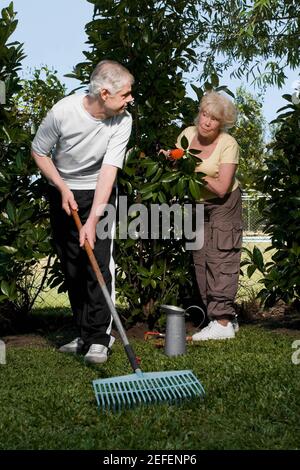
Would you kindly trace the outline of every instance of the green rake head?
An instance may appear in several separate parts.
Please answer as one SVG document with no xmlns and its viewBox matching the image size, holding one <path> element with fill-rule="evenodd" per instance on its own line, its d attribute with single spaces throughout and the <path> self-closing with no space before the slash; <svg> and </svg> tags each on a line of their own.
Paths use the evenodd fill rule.
<svg viewBox="0 0 300 470">
<path fill-rule="evenodd" d="M 125 408 L 130 408 L 138 405 L 165 402 L 176 403 L 188 398 L 204 397 L 205 392 L 200 382 L 190 369 L 183 371 L 150 372 L 148 373 L 137 372 L 130 375 L 117 377 L 106 379 L 98 379 L 93 381 L 93 386 L 99 408 L 105 410 L 120 411 Z"/>
</svg>

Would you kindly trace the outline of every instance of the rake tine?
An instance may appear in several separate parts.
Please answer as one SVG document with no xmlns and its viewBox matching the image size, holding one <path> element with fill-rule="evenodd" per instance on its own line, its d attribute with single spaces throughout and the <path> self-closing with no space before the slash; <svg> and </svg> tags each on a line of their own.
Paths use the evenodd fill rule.
<svg viewBox="0 0 300 470">
<path fill-rule="evenodd" d="M 106 387 L 105 388 L 105 393 L 107 408 L 110 409 L 111 405 L 110 393 L 110 389 Z"/>
<path fill-rule="evenodd" d="M 165 397 L 165 395 L 161 387 L 160 381 L 159 379 L 155 379 L 154 382 L 156 384 L 156 388 L 157 394 L 159 398 L 159 401 L 164 401 Z"/>
<path fill-rule="evenodd" d="M 122 397 L 123 403 L 124 408 L 126 408 L 126 406 L 129 400 L 128 388 L 128 384 L 126 383 L 122 384 L 122 383 L 117 384 L 119 385 L 120 392 Z"/>
<path fill-rule="evenodd" d="M 145 392 L 145 389 L 144 382 L 138 382 L 137 384 L 139 396 L 142 404 L 147 403 Z"/>
<path fill-rule="evenodd" d="M 96 395 L 98 403 L 98 406 L 100 406 L 100 399 L 101 401 L 103 406 L 105 407 L 105 401 L 102 393 L 101 392 L 101 386 L 97 384 L 95 386 L 96 391 L 95 389 L 96 393 L 97 391 Z"/>
<path fill-rule="evenodd" d="M 137 381 L 137 385 L 139 388 L 139 392 L 141 395 L 142 401 L 143 403 L 147 403 L 147 397 L 149 397 L 149 396 L 145 387 L 144 381 L 140 383 L 138 382 Z"/>
<path fill-rule="evenodd" d="M 149 381 L 150 390 L 149 391 L 151 395 L 153 401 L 156 403 L 158 402 L 160 397 L 159 396 L 159 390 L 158 392 L 157 387 L 154 379 L 152 378 L 150 378 Z"/>
<path fill-rule="evenodd" d="M 180 385 L 180 390 L 182 393 L 183 398 L 187 393 L 187 397 L 192 397 L 192 395 L 187 383 L 184 381 L 185 377 L 183 377 L 177 376 L 177 380 Z"/>
<path fill-rule="evenodd" d="M 163 384 L 165 388 L 165 392 L 170 400 L 171 402 L 172 400 L 172 395 L 170 394 L 170 390 L 168 386 L 168 382 L 167 382 L 166 378 L 162 378 L 161 380 L 162 382 L 162 386 Z"/>
<path fill-rule="evenodd" d="M 135 395 L 133 390 L 130 390 L 130 394 L 129 397 L 130 395 L 130 400 L 132 400 L 132 402 L 135 406 L 136 402 L 137 404 L 136 400 Z"/>
<path fill-rule="evenodd" d="M 155 403 L 159 403 L 160 399 L 159 392 L 157 389 L 156 391 L 155 382 L 152 378 L 150 381 L 151 387 L 151 391 L 152 401 Z"/>
<path fill-rule="evenodd" d="M 163 384 L 164 386 L 164 382 L 163 378 L 157 378 L 155 382 L 157 381 L 158 385 L 159 391 L 161 394 L 163 398 L 163 401 L 168 398 L 168 394 L 166 393 L 168 389 L 168 387 L 162 388 Z M 171 400 L 173 399 L 170 396 Z"/>
<path fill-rule="evenodd" d="M 177 376 L 177 381 L 179 384 L 180 385 L 179 390 L 183 392 L 185 390 L 188 394 L 188 396 L 190 396 L 190 392 L 188 388 L 185 384 L 184 380 L 181 380 L 184 378 L 178 377 Z"/>
<path fill-rule="evenodd" d="M 120 402 L 119 395 L 117 387 L 117 384 L 112 384 L 112 390 L 116 391 L 115 392 L 115 395 L 116 399 L 114 400 L 113 398 L 113 407 L 115 411 L 116 409 L 120 408 Z"/>
<path fill-rule="evenodd" d="M 174 390 L 174 385 L 172 381 L 171 379 L 170 381 L 170 377 L 167 377 L 163 379 L 166 385 L 165 386 L 168 391 L 170 391 L 171 395 L 170 394 L 172 403 L 173 402 L 176 402 L 178 398 L 176 395 L 177 390 L 175 388 Z"/>
<path fill-rule="evenodd" d="M 205 394 L 204 390 L 199 381 L 197 381 L 195 377 L 191 374 L 190 375 L 190 387 L 193 397 L 196 396 L 197 396 L 197 394 L 203 395 Z"/>
<path fill-rule="evenodd" d="M 120 411 L 123 410 L 121 409 L 126 407 L 126 402 L 122 388 L 120 385 L 121 384 L 114 384 L 115 393 L 116 399 L 116 405 L 117 411 Z"/>
<path fill-rule="evenodd" d="M 177 375 L 175 375 L 173 381 L 174 379 L 174 383 L 171 379 L 170 383 L 172 391 L 174 395 L 174 400 L 176 401 L 182 399 L 182 395 L 180 389 L 179 387 L 178 389 L 178 382 Z M 174 384 L 175 381 L 175 386 Z"/>
</svg>

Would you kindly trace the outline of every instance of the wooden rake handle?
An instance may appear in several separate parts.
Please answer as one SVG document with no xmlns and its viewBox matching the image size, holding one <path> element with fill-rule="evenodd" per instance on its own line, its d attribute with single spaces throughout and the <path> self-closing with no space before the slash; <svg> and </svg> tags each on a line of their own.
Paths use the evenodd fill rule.
<svg viewBox="0 0 300 470">
<path fill-rule="evenodd" d="M 100 270 L 99 266 L 92 249 L 88 241 L 86 239 L 84 243 L 84 248 L 88 256 L 90 263 L 99 283 L 101 288 L 106 285 L 102 274 Z M 80 218 L 77 211 L 72 209 L 72 215 L 78 230 L 79 233 L 83 225 L 82 224 Z"/>
<path fill-rule="evenodd" d="M 101 272 L 97 260 L 89 243 L 86 239 L 84 243 L 84 248 L 88 256 L 91 265 L 106 301 L 109 309 L 114 321 L 121 338 L 123 345 L 131 366 L 134 372 L 138 374 L 142 373 L 137 359 L 135 354 L 129 342 L 125 331 L 122 324 L 119 316 L 112 301 L 111 297 L 104 280 L 103 276 Z M 79 233 L 82 227 L 82 224 L 79 216 L 77 210 L 71 209 L 72 215 L 75 223 Z"/>
</svg>

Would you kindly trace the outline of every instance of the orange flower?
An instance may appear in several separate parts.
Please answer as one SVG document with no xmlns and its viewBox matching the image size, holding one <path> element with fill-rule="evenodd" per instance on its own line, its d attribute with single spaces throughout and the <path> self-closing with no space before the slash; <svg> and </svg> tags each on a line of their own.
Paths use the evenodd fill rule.
<svg viewBox="0 0 300 470">
<path fill-rule="evenodd" d="M 173 159 L 175 160 L 180 159 L 183 157 L 184 153 L 185 153 L 183 149 L 177 148 L 176 149 L 170 150 L 169 156 Z"/>
</svg>

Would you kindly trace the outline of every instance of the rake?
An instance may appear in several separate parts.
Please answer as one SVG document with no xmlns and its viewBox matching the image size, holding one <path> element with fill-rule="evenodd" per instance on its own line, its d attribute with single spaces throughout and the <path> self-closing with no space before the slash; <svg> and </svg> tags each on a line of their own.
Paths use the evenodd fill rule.
<svg viewBox="0 0 300 470">
<path fill-rule="evenodd" d="M 126 353 L 134 374 L 104 379 L 98 379 L 93 381 L 93 386 L 97 402 L 99 409 L 117 411 L 139 405 L 166 402 L 171 403 L 178 403 L 185 399 L 195 398 L 204 396 L 205 392 L 203 387 L 198 379 L 191 370 L 151 372 L 146 373 L 141 370 L 134 352 L 129 342 L 119 316 L 115 308 L 94 254 L 89 242 L 85 241 L 84 247 L 88 256 L 91 265 L 104 296 L 122 341 Z M 79 232 L 82 226 L 78 213 L 76 210 L 72 210 L 72 215 Z"/>
</svg>

